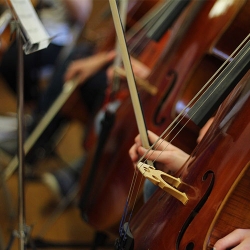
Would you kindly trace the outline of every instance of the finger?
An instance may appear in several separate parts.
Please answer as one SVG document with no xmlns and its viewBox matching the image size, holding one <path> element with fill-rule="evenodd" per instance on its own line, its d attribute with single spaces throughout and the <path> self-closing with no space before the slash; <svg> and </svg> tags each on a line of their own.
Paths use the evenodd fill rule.
<svg viewBox="0 0 250 250">
<path fill-rule="evenodd" d="M 238 230 L 235 230 L 226 236 L 219 240 L 218 240 L 214 246 L 214 249 L 219 250 L 225 250 L 234 246 L 236 246 L 240 243 L 242 238 L 241 236 L 240 229 L 236 229 Z"/>
<path fill-rule="evenodd" d="M 139 146 L 137 150 L 140 156 L 147 160 L 151 160 L 154 161 L 157 157 L 157 161 L 159 160 L 160 162 L 160 159 L 159 158 L 162 153 L 162 151 L 156 150 L 150 150 L 143 148 L 145 147 Z M 162 161 L 162 156 L 161 159 Z"/>
<path fill-rule="evenodd" d="M 154 147 L 153 148 L 157 150 L 173 150 L 177 147 L 174 146 L 169 142 L 163 139 L 159 138 L 160 137 L 151 131 L 148 131 L 148 133 L 149 139 L 152 144 L 154 144 Z"/>
<path fill-rule="evenodd" d="M 141 146 L 142 144 L 141 138 L 139 133 L 135 138 L 135 144 L 137 144 L 137 146 Z"/>
<path fill-rule="evenodd" d="M 130 148 L 129 153 L 129 155 L 132 161 L 135 162 L 138 160 L 137 147 L 135 144 Z"/>
</svg>

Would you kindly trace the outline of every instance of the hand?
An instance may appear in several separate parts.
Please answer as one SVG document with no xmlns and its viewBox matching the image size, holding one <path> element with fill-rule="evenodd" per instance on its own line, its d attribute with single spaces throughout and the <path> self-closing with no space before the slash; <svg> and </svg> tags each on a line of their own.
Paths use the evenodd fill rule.
<svg viewBox="0 0 250 250">
<path fill-rule="evenodd" d="M 152 160 L 153 162 L 156 158 L 157 164 L 157 169 L 161 169 L 165 172 L 170 171 L 168 170 L 175 172 L 181 168 L 181 167 L 189 157 L 190 156 L 183 151 L 166 141 L 162 139 L 159 140 L 154 147 L 156 149 L 147 151 L 148 150 L 143 147 L 142 146 L 140 135 L 138 135 L 135 139 L 135 144 L 130 148 L 129 153 L 131 159 L 135 167 L 136 167 L 137 161 L 147 152 L 147 154 L 143 157 L 146 159 Z M 148 134 L 149 140 L 152 144 L 157 141 L 159 137 L 157 135 L 150 131 L 148 131 Z"/>
<path fill-rule="evenodd" d="M 214 244 L 214 249 L 219 250 L 233 249 L 234 250 L 241 250 L 250 249 L 250 229 L 237 229 L 223 238 L 217 241 L 215 245 Z"/>
<path fill-rule="evenodd" d="M 106 53 L 101 53 L 82 59 L 77 60 L 72 62 L 69 66 L 65 74 L 64 79 L 66 81 L 70 80 L 76 77 L 77 77 L 80 84 L 83 84 L 88 78 L 92 76 L 107 64 L 111 62 L 115 57 L 115 51 L 111 51 Z"/>
<path fill-rule="evenodd" d="M 134 58 L 131 57 L 131 63 L 134 75 L 137 77 L 145 80 L 148 77 L 150 73 L 150 69 L 145 65 L 139 61 Z M 112 65 L 107 70 L 107 74 L 108 80 L 111 84 L 112 83 L 114 75 L 114 66 Z"/>
</svg>

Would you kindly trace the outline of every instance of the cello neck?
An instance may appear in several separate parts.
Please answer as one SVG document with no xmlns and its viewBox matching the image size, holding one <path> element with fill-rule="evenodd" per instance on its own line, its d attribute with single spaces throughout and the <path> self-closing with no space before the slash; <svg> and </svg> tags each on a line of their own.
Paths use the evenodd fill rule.
<svg viewBox="0 0 250 250">
<path fill-rule="evenodd" d="M 187 5 L 189 4 L 190 0 L 176 0 L 178 1 L 172 0 L 166 6 L 166 8 L 159 19 L 156 22 L 154 26 L 150 31 L 148 34 L 148 37 L 158 42 L 165 33 L 172 25 L 173 23 L 178 17 L 182 12 Z"/>
<path fill-rule="evenodd" d="M 222 102 L 225 98 L 227 96 L 249 69 L 250 65 L 250 40 L 245 45 L 232 61 L 224 70 L 209 88 L 204 93 L 187 113 L 191 120 L 199 126 L 203 126 L 206 122 L 217 109 Z"/>
</svg>

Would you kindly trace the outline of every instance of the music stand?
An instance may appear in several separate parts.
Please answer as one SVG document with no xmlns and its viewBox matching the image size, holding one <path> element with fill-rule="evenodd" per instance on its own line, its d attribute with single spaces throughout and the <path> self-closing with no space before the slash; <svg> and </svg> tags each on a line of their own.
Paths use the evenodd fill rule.
<svg viewBox="0 0 250 250">
<path fill-rule="evenodd" d="M 35 11 L 30 1 L 31 0 L 24 0 L 20 1 L 16 0 L 9 0 L 9 2 L 6 0 L 6 2 L 12 14 L 14 20 L 11 24 L 11 28 L 12 32 L 16 32 L 16 37 L 17 41 L 18 51 L 17 60 L 18 58 L 17 72 L 18 108 L 17 112 L 18 116 L 18 160 L 19 164 L 18 169 L 18 205 L 19 225 L 19 229 L 14 231 L 11 236 L 7 249 L 10 249 L 16 236 L 20 239 L 19 249 L 23 250 L 27 242 L 27 238 L 30 232 L 30 228 L 25 224 L 25 208 L 24 201 L 25 203 L 24 190 L 24 175 L 25 171 L 24 166 L 24 152 L 23 148 L 24 138 L 24 110 L 23 112 L 24 101 L 23 92 L 24 94 L 23 71 L 23 53 L 28 54 L 33 53 L 39 50 L 47 48 L 52 38 L 50 38 L 48 34 L 44 28 Z"/>
</svg>

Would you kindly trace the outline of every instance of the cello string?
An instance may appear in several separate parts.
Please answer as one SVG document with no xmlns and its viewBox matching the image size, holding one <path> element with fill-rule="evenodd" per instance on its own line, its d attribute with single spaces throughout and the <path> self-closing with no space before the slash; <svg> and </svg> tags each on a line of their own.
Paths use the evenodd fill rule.
<svg viewBox="0 0 250 250">
<path fill-rule="evenodd" d="M 131 201 L 132 197 L 133 196 L 129 194 L 132 193 L 134 189 L 134 187 L 136 183 L 137 182 L 133 180 L 136 180 L 137 176 L 136 172 L 134 172 L 134 175 L 132 179 L 132 183 L 130 188 L 128 198 L 126 202 L 126 205 L 124 209 L 123 220 L 122 218 L 121 225 L 124 219 L 125 221 L 125 217 L 127 214 L 127 207 L 130 206 Z M 141 180 L 140 184 L 142 182 L 143 176 L 141 176 Z M 138 195 L 135 196 L 138 197 Z M 132 211 L 134 210 L 133 208 Z M 140 185 L 141 187 L 141 184 Z"/>
<path fill-rule="evenodd" d="M 204 89 L 214 80 L 216 80 L 215 78 L 223 68 L 225 68 L 226 65 L 240 49 L 249 37 L 249 34 L 236 49 L 228 58 L 222 65 L 215 73 L 207 82 L 201 89 L 192 99 L 187 105 L 179 114 L 174 120 L 159 137 L 158 140 L 155 141 L 147 151 L 138 161 L 138 163 L 141 162 L 143 162 L 143 159 L 146 159 L 147 161 L 147 157 L 145 157 L 148 153 L 149 150 L 154 150 L 159 147 L 159 141 L 159 140 L 163 139 L 165 140 L 173 131 L 181 121 L 185 118 L 184 114 L 186 113 L 186 110 L 190 108 L 191 104 L 196 100 L 198 96 L 200 96 Z M 156 147 L 155 147 L 157 143 L 158 143 L 158 146 Z"/>
<path fill-rule="evenodd" d="M 195 10 L 191 12 L 194 14 L 190 16 L 193 17 L 194 15 L 201 5 L 200 4 L 193 9 Z M 132 186 L 131 184 L 130 192 L 133 193 L 134 191 L 133 192 L 135 184 L 134 183 Z M 190 23 L 190 19 L 188 23 L 186 20 L 185 25 L 184 25 L 181 27 L 183 28 L 183 26 L 186 27 L 187 27 L 187 24 Z M 130 199 L 130 197 L 132 197 L 129 193 L 128 199 Z M 125 210 L 126 215 L 127 217 L 127 213 L 128 209 Z M 123 215 L 123 220 L 125 220 L 125 215 Z M 132 215 L 134 209 L 132 209 L 131 212 Z M 136 200 L 138 196 L 138 194 L 135 199 L 135 202 Z M 141 185 L 141 183 L 138 189 L 139 190 Z M 141 181 L 143 177 L 141 175 Z M 133 180 L 136 179 L 136 178 L 133 178 Z M 182 28 L 182 30 L 183 33 L 183 29 Z M 179 37 L 178 35 L 177 38 Z M 191 19 L 192 21 L 192 17 Z M 135 176 L 135 174 L 133 175 Z M 136 176 L 137 178 L 137 174 Z M 133 183 L 133 181 L 131 182 Z M 172 42 L 173 44 L 173 41 Z M 134 204 L 135 206 L 135 203 Z M 131 216 L 130 217 L 131 219 Z"/>
<path fill-rule="evenodd" d="M 134 190 L 137 178 L 138 172 L 134 171 L 133 179 L 131 185 L 133 185 L 133 187 L 131 188 L 130 188 L 128 197 L 125 205 L 124 210 L 121 221 L 120 222 L 120 232 L 122 232 L 122 226 L 124 224 L 125 220 L 129 222 L 130 222 L 135 206 L 136 202 L 132 202 L 132 190 Z M 142 184 L 143 178 L 143 177 L 141 174 L 140 180 L 139 187 L 135 196 L 135 200 L 137 200 L 138 195 L 139 197 L 140 188 Z M 130 212 L 129 220 L 127 220 L 127 217 L 129 210 L 128 208 L 131 208 L 130 203 L 132 203 L 132 208 Z M 126 236 L 126 234 L 124 234 L 124 239 Z M 122 233 L 120 234 L 122 237 Z M 127 227 L 126 232 L 128 229 Z"/>
<path fill-rule="evenodd" d="M 168 131 L 171 126 L 175 128 L 177 125 L 173 126 L 174 122 L 173 121 L 170 125 L 162 134 L 156 141 L 155 143 L 151 145 L 150 149 L 147 149 L 146 153 L 142 156 L 138 162 L 143 162 L 145 163 L 148 159 L 149 158 L 145 156 L 149 153 L 149 150 L 152 150 L 151 154 L 148 155 L 152 155 L 153 153 L 160 145 L 170 134 L 173 130 L 173 128 L 165 137 L 166 131 Z M 166 149 L 181 131 L 183 129 L 184 129 L 187 124 L 210 96 L 211 96 L 222 83 L 223 79 L 222 79 L 218 85 L 207 97 L 203 102 L 192 115 L 185 123 L 182 127 L 166 145 L 161 151 L 157 157 L 153 160 L 153 164 L 159 157 Z M 245 42 L 249 39 L 250 35 L 250 33 L 236 49 L 228 58 L 209 80 L 205 85 L 206 85 L 212 81 L 218 73 L 224 67 L 223 72 L 226 70 L 225 65 L 227 62 L 231 61 L 231 60 L 235 54 L 239 51 Z M 191 104 L 196 98 L 197 96 L 201 91 L 199 91 L 195 97 L 191 100 L 187 106 L 182 112 L 182 115 L 185 111 Z M 182 116 L 182 117 L 177 123 L 179 124 L 184 118 L 184 116 Z M 224 76 L 224 78 L 224 80 L 226 76 L 230 74 L 230 72 L 226 72 L 228 73 Z M 134 208 L 137 197 L 134 201 L 133 208 Z M 242 57 L 247 53 L 247 51 L 245 53 Z M 175 122 L 177 121 L 175 118 Z M 160 142 L 158 141 L 163 140 Z M 142 164 L 141 167 L 143 166 Z"/>
<path fill-rule="evenodd" d="M 241 43 L 222 65 L 200 90 L 198 92 L 187 105 L 179 114 L 169 126 L 163 132 L 159 137 L 151 146 L 147 151 L 138 161 L 138 163 L 143 161 L 146 162 L 142 159 L 147 159 L 146 155 L 148 154 L 149 150 L 156 150 L 159 146 L 159 142 L 161 139 L 166 140 L 166 139 L 173 131 L 185 117 L 185 115 L 184 115 L 186 112 L 191 106 L 194 103 L 198 96 L 200 96 L 203 91 L 211 82 L 211 81 L 215 80 L 216 75 L 218 75 L 221 70 L 225 70 L 226 68 L 226 64 L 231 61 L 235 54 L 239 51 L 249 38 L 250 34 L 241 42 Z M 204 103 L 211 94 L 215 92 L 215 90 L 221 85 L 218 85 L 213 91 L 204 101 L 200 106 L 199 108 L 201 108 Z M 187 121 L 183 126 L 184 128 L 186 125 L 196 113 L 198 109 L 197 110 Z M 179 130 L 175 136 L 176 137 L 181 131 L 180 132 Z M 156 147 L 157 142 L 158 144 Z M 170 140 L 173 141 L 173 140 L 174 139 Z M 181 130 L 183 129 L 182 127 Z M 162 143 L 161 141 L 160 144 Z"/>
<path fill-rule="evenodd" d="M 144 50 L 150 42 L 151 41 L 147 36 L 148 31 L 152 28 L 155 23 L 155 20 L 157 20 L 161 14 L 169 6 L 169 2 L 160 2 L 150 11 L 142 17 L 142 20 L 138 22 L 132 28 L 131 32 L 128 33 L 127 38 L 128 41 L 136 39 L 136 42 L 132 44 L 132 46 L 128 43 L 129 51 L 134 54 L 138 56 L 140 52 Z M 140 45 L 144 44 L 143 45 L 143 46 Z"/>
<path fill-rule="evenodd" d="M 180 39 L 180 35 L 181 34 L 179 33 L 184 34 L 184 32 L 187 28 L 188 26 L 192 21 L 195 15 L 199 10 L 200 8 L 203 4 L 202 2 L 200 3 L 199 3 L 195 5 L 194 6 L 191 12 L 191 15 L 188 15 L 188 20 L 184 19 L 182 21 L 183 25 L 181 26 L 182 28 L 180 33 L 178 29 L 178 33 L 179 35 L 177 36 L 177 40 Z M 133 190 L 135 185 L 134 184 L 131 184 L 131 185 L 127 201 L 129 200 L 129 202 L 131 197 L 130 193 L 133 193 Z M 132 179 L 132 183 L 133 183 L 135 179 L 136 180 L 137 175 L 135 175 L 136 172 L 134 172 L 134 176 Z M 174 44 L 174 41 L 176 40 L 171 39 L 171 44 Z M 119 21 L 120 20 L 116 21 L 119 22 Z M 119 35 L 122 36 L 122 35 L 123 34 Z"/>
<path fill-rule="evenodd" d="M 142 50 L 143 51 L 146 48 L 149 43 L 149 39 L 145 39 L 146 34 L 154 23 L 154 19 L 158 18 L 158 15 L 163 11 L 165 7 L 167 2 L 161 2 L 161 1 L 154 6 L 138 21 L 129 29 L 126 35 L 128 41 L 131 41 L 131 44 L 129 46 L 129 50 L 131 54 L 134 54 L 138 56 Z M 127 13 L 128 3 L 126 3 L 127 6 L 125 7 L 123 2 L 125 2 L 126 1 L 122 1 L 119 8 L 120 8 L 120 16 L 122 21 L 123 27 L 124 30 L 126 26 L 126 17 L 124 13 Z M 116 70 L 113 77 L 112 92 L 113 94 L 116 93 L 119 88 L 120 84 L 120 76 L 119 74 Z M 120 54 L 118 41 L 116 41 L 116 47 L 115 51 L 117 52 L 117 55 L 113 64 L 113 67 L 116 68 L 121 67 L 122 65 L 121 55 Z M 140 52 L 139 52 L 137 48 L 138 48 L 140 44 L 141 44 L 145 45 L 140 47 Z M 144 44 L 143 41 L 147 41 Z"/>
<path fill-rule="evenodd" d="M 167 3 L 167 2 L 160 0 L 160 2 L 159 2 L 154 6 L 142 17 L 141 17 L 140 21 L 135 23 L 130 29 L 127 35 L 127 39 L 129 40 L 134 36 L 136 35 L 138 31 L 149 25 L 149 23 L 154 21 L 154 18 L 158 18 L 159 13 L 162 11 Z"/>
<path fill-rule="evenodd" d="M 115 0 L 109 0 L 112 14 L 113 16 L 115 26 L 117 35 L 119 41 L 120 47 L 122 53 L 122 57 L 124 66 L 127 73 L 127 79 L 128 81 L 131 98 L 134 110 L 136 110 L 136 119 L 140 133 L 143 137 L 143 145 L 149 148 L 149 144 L 147 136 L 145 124 L 137 93 L 135 81 L 129 55 L 128 54 L 125 38 L 120 19 L 119 14 Z M 129 204 L 130 200 L 131 199 L 127 199 L 127 203 Z M 135 173 L 134 171 L 134 175 L 135 177 Z"/>
<path fill-rule="evenodd" d="M 155 10 L 153 10 L 148 16 L 147 14 L 142 18 L 146 20 L 146 22 L 143 24 L 143 21 L 141 22 L 140 22 L 132 27 L 133 28 L 137 25 L 141 25 L 142 28 L 145 27 L 146 27 L 148 32 L 150 29 L 154 24 L 155 19 L 157 19 L 159 14 L 160 16 L 162 12 L 166 10 L 166 9 L 169 5 L 169 2 L 165 2 L 158 4 L 160 6 L 156 6 Z M 137 175 L 138 175 L 136 171 L 135 170 L 132 180 L 131 185 L 129 191 L 128 198 L 126 204 L 129 205 L 132 197 L 131 192 L 132 194 L 136 183 Z M 136 45 L 140 43 L 144 38 L 145 37 L 145 33 L 144 32 L 141 36 L 141 37 L 131 50 L 131 46 L 129 47 L 130 53 L 136 50 Z M 128 40 L 132 38 L 132 36 L 133 35 L 135 35 L 135 30 L 132 29 L 132 34 L 131 36 L 131 33 L 128 34 Z M 142 178 L 143 178 L 141 175 L 141 179 L 140 183 L 142 182 Z M 149 18 L 147 17 L 151 15 L 151 17 Z M 143 25 L 142 25 L 140 24 L 142 23 Z M 146 47 L 146 46 L 147 45 L 143 46 Z M 126 209 L 125 210 L 126 212 Z"/>
<path fill-rule="evenodd" d="M 189 121 L 191 119 L 190 117 Z M 165 136 L 164 140 L 166 138 Z M 163 137 L 162 135 L 161 137 Z M 226 64 L 226 63 L 225 62 L 225 64 Z M 220 69 L 221 69 L 221 68 L 220 67 Z M 215 90 L 214 89 L 214 91 L 215 91 Z M 185 111 L 184 110 L 184 112 L 185 112 Z M 184 124 L 184 126 L 185 126 L 185 125 Z M 142 156 L 142 158 L 143 158 L 143 157 Z"/>
<path fill-rule="evenodd" d="M 230 64 L 235 62 L 234 61 L 234 60 L 229 64 L 232 65 L 232 69 L 231 66 L 228 71 L 226 67 L 223 71 L 222 71 L 220 75 L 223 74 L 226 70 L 226 74 L 222 75 L 222 79 L 221 79 L 216 87 L 212 89 L 212 93 L 211 91 L 208 96 L 207 96 L 204 101 L 202 98 L 203 101 L 192 115 L 188 121 L 182 126 L 182 130 L 186 125 L 205 102 L 217 89 L 224 81 L 236 67 L 239 61 L 245 58 L 248 58 L 245 56 L 249 54 L 249 42 L 244 46 L 248 48 L 240 51 L 242 51 L 242 54 L 241 52 L 240 57 L 236 59 L 237 63 L 235 64 Z M 244 40 L 237 48 L 231 56 L 230 55 L 227 61 L 228 61 L 232 58 L 235 53 L 236 53 L 249 37 L 249 34 Z M 129 226 L 128 226 L 131 220 L 134 208 L 134 205 L 132 209 L 133 210 L 131 210 L 127 225 L 126 229 L 125 227 L 125 231 L 126 233 L 129 229 Z M 167 148 L 174 138 L 167 144 Z M 159 155 L 165 150 L 166 149 L 162 149 Z M 135 203 L 137 199 L 135 199 L 134 204 L 135 206 Z M 176 137 L 179 132 L 174 136 Z M 125 237 L 125 235 L 122 236 Z M 156 157 L 157 158 L 160 156 Z M 157 141 L 159 141 L 158 139 Z"/>
<path fill-rule="evenodd" d="M 136 183 L 135 184 L 137 176 L 135 173 L 132 179 L 132 183 L 130 188 L 128 197 L 131 197 L 131 195 L 129 194 L 133 193 L 134 187 Z M 168 7 L 169 3 L 165 2 L 167 3 L 163 4 L 163 6 L 160 6 L 159 10 L 158 8 L 158 13 L 164 9 L 164 11 L 167 5 Z M 136 174 L 136 171 L 135 172 Z"/>
</svg>

